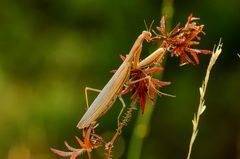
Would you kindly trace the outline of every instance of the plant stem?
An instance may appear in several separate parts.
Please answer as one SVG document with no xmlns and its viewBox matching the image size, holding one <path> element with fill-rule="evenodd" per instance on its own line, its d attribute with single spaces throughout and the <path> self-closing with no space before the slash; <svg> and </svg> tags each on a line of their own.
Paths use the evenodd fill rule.
<svg viewBox="0 0 240 159">
<path fill-rule="evenodd" d="M 150 128 L 149 129 L 150 122 L 152 115 L 154 106 L 148 101 L 145 108 L 144 115 L 139 114 L 134 128 L 133 131 L 132 137 L 130 139 L 128 152 L 127 159 L 139 159 L 141 155 L 141 152 L 144 139 L 147 135 Z M 174 10 L 173 6 L 174 0 L 163 0 L 162 11 L 162 15 L 167 15 L 167 22 L 168 20 L 167 27 L 168 29 L 171 28 L 171 23 L 174 12 Z M 159 77 L 163 74 L 159 74 L 158 76 L 159 78 L 157 79 L 161 79 L 161 77 Z"/>
<path fill-rule="evenodd" d="M 148 99 L 144 113 L 144 115 L 141 114 L 141 111 L 138 115 L 137 119 L 130 142 L 127 159 L 138 159 L 140 158 L 143 141 L 147 134 L 149 129 L 149 125 L 153 110 L 153 106 L 150 103 Z"/>
<path fill-rule="evenodd" d="M 135 109 L 137 101 L 138 101 L 138 98 L 136 98 L 132 103 L 126 115 L 118 127 L 115 134 L 114 135 L 110 142 L 109 141 L 106 145 L 107 154 L 106 152 L 106 158 L 109 159 L 111 158 L 111 150 L 115 141 L 120 134 L 122 130 L 122 129 L 127 122 L 128 122 L 130 117 L 131 117 L 132 113 L 133 110 Z"/>
</svg>

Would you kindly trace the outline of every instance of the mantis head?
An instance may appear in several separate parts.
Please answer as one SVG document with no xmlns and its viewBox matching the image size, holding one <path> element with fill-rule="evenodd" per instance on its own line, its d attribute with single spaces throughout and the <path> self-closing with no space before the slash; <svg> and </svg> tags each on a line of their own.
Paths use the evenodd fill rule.
<svg viewBox="0 0 240 159">
<path fill-rule="evenodd" d="M 150 37 L 152 36 L 151 32 L 147 31 L 143 31 L 142 34 L 143 34 L 145 39 L 146 39 L 147 42 L 150 42 L 152 38 Z"/>
<path fill-rule="evenodd" d="M 145 38 L 147 42 L 150 42 L 152 40 L 151 36 L 152 38 L 151 29 L 154 22 L 154 20 L 152 21 L 149 28 L 148 28 L 145 20 L 144 19 L 145 28 L 146 26 L 146 31 L 141 32 L 143 33 Z"/>
</svg>

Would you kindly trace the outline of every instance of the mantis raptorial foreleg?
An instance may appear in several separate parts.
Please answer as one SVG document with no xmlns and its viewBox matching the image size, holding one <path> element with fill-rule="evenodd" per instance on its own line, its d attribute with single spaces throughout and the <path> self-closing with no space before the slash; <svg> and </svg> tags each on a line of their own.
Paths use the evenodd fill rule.
<svg viewBox="0 0 240 159">
<path fill-rule="evenodd" d="M 137 83 L 141 81 L 146 80 L 149 82 L 151 78 L 149 75 L 147 76 L 137 80 L 131 81 L 130 81 L 126 84 L 130 84 L 129 85 Z"/>
</svg>

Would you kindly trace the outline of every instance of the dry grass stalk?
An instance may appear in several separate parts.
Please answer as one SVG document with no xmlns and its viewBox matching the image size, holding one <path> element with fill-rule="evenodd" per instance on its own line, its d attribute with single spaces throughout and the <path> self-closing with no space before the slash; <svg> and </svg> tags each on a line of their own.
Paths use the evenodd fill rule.
<svg viewBox="0 0 240 159">
<path fill-rule="evenodd" d="M 211 70 L 217 59 L 222 51 L 222 46 L 221 39 L 216 49 L 214 49 L 214 52 L 211 57 L 206 73 L 205 78 L 202 84 L 202 85 L 199 90 L 200 92 L 200 100 L 198 109 L 197 114 L 194 114 L 194 117 L 192 121 L 193 125 L 193 130 L 189 146 L 189 149 L 187 159 L 190 159 L 190 157 L 194 141 L 195 141 L 198 131 L 198 126 L 200 118 L 200 117 L 206 108 L 204 96 L 205 96 L 205 94 L 208 82 Z"/>
</svg>

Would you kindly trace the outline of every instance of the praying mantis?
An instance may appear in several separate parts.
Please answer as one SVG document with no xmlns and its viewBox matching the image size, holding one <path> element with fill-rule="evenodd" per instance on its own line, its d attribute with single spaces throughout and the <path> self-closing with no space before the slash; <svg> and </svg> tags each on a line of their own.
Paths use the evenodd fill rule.
<svg viewBox="0 0 240 159">
<path fill-rule="evenodd" d="M 79 144 L 80 148 L 74 148 L 64 141 L 65 145 L 69 151 L 62 151 L 51 148 L 51 151 L 59 156 L 74 159 L 81 155 L 83 152 L 87 152 L 88 158 L 91 158 L 91 151 L 105 144 L 106 154 L 107 159 L 111 157 L 111 150 L 114 143 L 131 116 L 137 102 L 139 102 L 143 115 L 146 104 L 146 97 L 154 104 L 155 100 L 155 95 L 162 96 L 160 95 L 175 97 L 174 95 L 167 94 L 159 91 L 158 88 L 171 84 L 171 82 L 165 82 L 153 77 L 152 74 L 163 70 L 163 67 L 151 66 L 157 63 L 160 63 L 168 52 L 171 56 L 180 56 L 180 66 L 189 63 L 196 64 L 200 63 L 196 54 L 213 54 L 213 51 L 194 49 L 189 46 L 194 45 L 198 45 L 201 38 L 197 35 L 201 33 L 205 34 L 202 30 L 204 25 L 198 26 L 194 20 L 198 20 L 199 18 L 194 17 L 190 14 L 184 27 L 181 27 L 179 22 L 173 30 L 167 33 L 166 26 L 166 18 L 163 16 L 157 29 L 161 33 L 159 34 L 153 30 L 152 31 L 155 35 L 153 38 L 150 31 L 153 23 L 151 24 L 149 30 L 146 25 L 147 30 L 142 32 L 138 37 L 132 47 L 127 57 L 121 56 L 123 62 L 118 69 L 111 71 L 115 73 L 102 90 L 86 87 L 85 90 L 85 94 L 87 110 L 79 122 L 77 126 L 83 133 L 83 139 L 75 137 Z M 118 97 L 119 98 L 123 106 L 118 116 L 118 126 L 116 132 L 109 142 L 105 142 L 103 138 L 95 133 L 94 130 L 97 127 L 96 120 L 109 110 Z M 151 54 L 143 60 L 140 60 L 140 55 L 142 51 L 142 46 L 145 39 L 148 42 L 152 41 L 155 42 L 161 42 L 161 45 Z M 119 121 L 125 105 L 122 96 L 131 91 L 130 99 L 133 101 L 122 121 Z M 89 90 L 100 92 L 89 108 L 88 100 L 88 96 L 87 92 Z M 188 56 L 192 56 L 193 60 Z"/>
<path fill-rule="evenodd" d="M 129 80 L 130 74 L 131 69 L 135 69 L 139 68 L 146 67 L 155 63 L 162 59 L 163 56 L 165 55 L 166 49 L 162 48 L 159 48 L 146 58 L 140 62 L 139 63 L 140 53 L 141 55 L 143 41 L 145 40 L 148 42 L 152 41 L 151 40 L 151 35 L 150 31 L 143 31 L 138 37 L 135 42 L 126 58 L 106 85 L 104 87 L 102 90 L 99 90 L 86 87 L 85 89 L 85 93 L 87 109 L 86 113 L 83 116 L 77 125 L 78 129 L 83 129 L 88 127 L 92 124 L 95 124 L 97 119 L 107 112 L 108 110 L 116 100 L 118 96 L 123 105 L 123 108 L 125 107 L 125 103 L 121 97 L 121 92 L 125 83 Z M 88 105 L 87 90 L 90 90 L 100 92 L 99 94 L 92 103 L 88 109 Z M 123 110 L 122 109 L 118 117 L 118 122 L 119 124 L 119 119 L 121 114 Z M 141 79 L 139 80 L 144 80 L 145 79 Z M 133 82 L 135 81 L 130 81 Z"/>
</svg>

